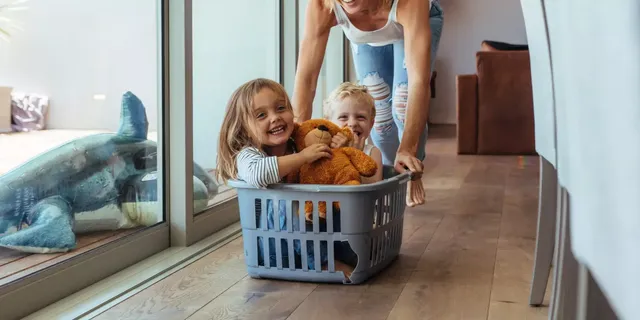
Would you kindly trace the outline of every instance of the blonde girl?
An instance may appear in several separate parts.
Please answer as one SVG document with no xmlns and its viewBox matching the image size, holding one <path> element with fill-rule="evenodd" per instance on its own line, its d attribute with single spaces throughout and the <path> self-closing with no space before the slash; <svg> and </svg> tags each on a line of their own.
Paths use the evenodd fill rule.
<svg viewBox="0 0 640 320">
<path fill-rule="evenodd" d="M 230 179 L 240 179 L 260 189 L 279 182 L 287 175 L 296 171 L 303 165 L 324 157 L 331 157 L 330 148 L 325 144 L 314 144 L 297 153 L 291 137 L 294 129 L 293 110 L 289 99 L 283 87 L 277 82 L 268 79 L 258 78 L 241 85 L 232 95 L 228 103 L 219 138 L 217 165 L 217 177 L 225 183 Z M 275 222 L 279 224 L 281 230 L 287 230 L 284 200 L 280 200 L 277 221 L 271 199 L 267 199 L 267 229 L 274 229 Z M 270 266 L 276 266 L 277 260 L 275 238 L 270 238 L 268 242 L 268 262 Z M 283 267 L 288 268 L 289 261 L 286 241 L 281 238 Z M 258 265 L 266 265 L 263 255 L 264 245 L 262 241 L 258 241 Z M 260 219 L 261 205 L 257 204 L 255 220 L 258 228 L 262 228 Z M 313 266 L 313 247 L 308 252 L 309 266 Z M 301 247 L 297 242 L 294 246 L 295 253 L 300 257 Z M 298 219 L 293 219 L 292 224 L 294 230 L 299 230 Z M 326 245 L 323 249 L 323 258 L 326 263 Z"/>
<path fill-rule="evenodd" d="M 280 182 L 286 176 L 296 171 L 303 165 L 324 157 L 331 157 L 329 145 L 321 144 L 312 145 L 297 153 L 291 139 L 294 128 L 293 111 L 290 101 L 282 85 L 269 79 L 259 78 L 241 85 L 232 95 L 228 103 L 219 138 L 217 164 L 217 176 L 224 184 L 230 179 L 240 179 L 256 187 L 262 188 Z"/>
</svg>

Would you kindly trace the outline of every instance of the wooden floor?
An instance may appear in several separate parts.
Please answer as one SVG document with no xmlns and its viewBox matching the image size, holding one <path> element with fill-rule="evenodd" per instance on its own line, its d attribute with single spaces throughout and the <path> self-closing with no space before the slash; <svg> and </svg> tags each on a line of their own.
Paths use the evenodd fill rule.
<svg viewBox="0 0 640 320">
<path fill-rule="evenodd" d="M 93 232 L 77 236 L 77 243 L 75 249 L 65 253 L 30 254 L 0 247 L 0 286 L 1 286 L 32 274 L 98 247 L 121 238 L 142 229 L 143 228 L 136 228 L 124 230 Z"/>
<path fill-rule="evenodd" d="M 496 156 L 456 156 L 455 139 L 450 129 L 438 129 L 430 135 L 424 180 L 428 197 L 427 205 L 406 211 L 401 255 L 389 268 L 362 286 L 330 285 L 251 279 L 246 275 L 241 238 L 234 241 L 101 314 L 96 319 L 402 319 L 465 319 L 546 319 L 547 307 L 532 308 L 527 303 L 535 240 L 538 187 L 538 157 Z"/>
</svg>

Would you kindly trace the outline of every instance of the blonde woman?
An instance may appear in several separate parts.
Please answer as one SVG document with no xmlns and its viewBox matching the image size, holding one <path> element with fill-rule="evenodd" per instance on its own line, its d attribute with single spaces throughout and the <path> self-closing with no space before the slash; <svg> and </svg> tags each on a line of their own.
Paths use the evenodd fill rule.
<svg viewBox="0 0 640 320">
<path fill-rule="evenodd" d="M 356 71 L 359 82 L 368 87 L 376 106 L 376 115 L 371 136 L 372 141 L 381 150 L 384 165 L 393 165 L 397 171 L 411 170 L 416 178 L 408 185 L 407 206 L 423 205 L 425 196 L 421 179 L 426 142 L 430 92 L 430 78 L 443 24 L 443 12 L 437 0 L 310 0 L 307 7 L 304 34 L 301 42 L 293 98 L 296 121 L 305 121 L 311 117 L 312 107 L 319 72 L 323 61 L 330 29 L 339 25 L 350 42 Z"/>
</svg>

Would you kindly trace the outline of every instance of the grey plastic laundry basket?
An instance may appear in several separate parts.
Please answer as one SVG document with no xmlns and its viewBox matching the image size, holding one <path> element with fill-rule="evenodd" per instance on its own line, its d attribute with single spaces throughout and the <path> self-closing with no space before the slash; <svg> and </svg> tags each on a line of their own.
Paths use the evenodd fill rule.
<svg viewBox="0 0 640 320">
<path fill-rule="evenodd" d="M 290 184 L 277 184 L 265 189 L 258 189 L 242 181 L 234 180 L 228 182 L 230 186 L 237 188 L 247 270 L 251 277 L 316 282 L 331 282 L 357 284 L 363 282 L 389 265 L 397 256 L 401 247 L 405 205 L 406 184 L 410 178 L 409 173 L 397 174 L 389 165 L 383 168 L 383 180 L 376 183 L 351 186 Z M 341 271 L 336 271 L 336 257 L 355 268 L 348 280 Z M 305 222 L 304 202 L 313 202 L 313 224 Z M 326 220 L 324 225 L 318 215 L 318 205 L 321 201 L 326 204 Z M 339 203 L 339 209 L 335 213 L 332 204 Z"/>
</svg>

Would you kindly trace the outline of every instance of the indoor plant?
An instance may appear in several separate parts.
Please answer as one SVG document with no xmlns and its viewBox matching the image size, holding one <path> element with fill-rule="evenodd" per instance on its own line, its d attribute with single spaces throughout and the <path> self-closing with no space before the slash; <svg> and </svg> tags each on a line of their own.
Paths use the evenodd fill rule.
<svg viewBox="0 0 640 320">
<path fill-rule="evenodd" d="M 21 5 L 29 0 L 15 0 L 8 3 L 0 3 L 0 39 L 7 41 L 11 35 L 9 29 L 11 28 L 16 29 L 20 28 L 7 16 L 7 12 L 27 9 L 27 7 Z"/>
</svg>

